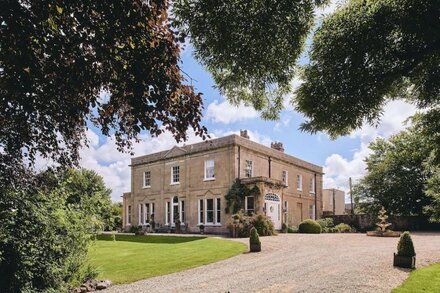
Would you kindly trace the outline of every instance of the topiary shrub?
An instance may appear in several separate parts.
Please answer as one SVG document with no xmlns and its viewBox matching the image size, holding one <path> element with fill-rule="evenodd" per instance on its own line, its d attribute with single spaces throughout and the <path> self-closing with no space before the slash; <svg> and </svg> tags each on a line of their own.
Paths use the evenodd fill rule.
<svg viewBox="0 0 440 293">
<path fill-rule="evenodd" d="M 403 233 L 402 234 L 398 243 L 397 250 L 397 255 L 401 256 L 412 257 L 416 255 L 414 248 L 413 242 L 409 232 L 407 231 Z"/>
<path fill-rule="evenodd" d="M 253 252 L 257 252 L 261 251 L 261 242 L 260 242 L 258 233 L 255 227 L 252 227 L 250 231 L 250 251 Z"/>
<path fill-rule="evenodd" d="M 309 219 L 307 219 L 300 223 L 299 227 L 298 228 L 299 233 L 304 233 L 319 234 L 322 232 L 322 228 L 321 227 L 316 221 Z"/>
<path fill-rule="evenodd" d="M 337 225 L 334 228 L 337 232 L 342 233 L 348 233 L 352 231 L 352 227 L 351 229 L 350 225 L 343 223 L 341 223 Z"/>
<path fill-rule="evenodd" d="M 260 243 L 259 236 L 257 231 L 254 226 L 252 229 L 251 227 L 250 234 L 250 243 Z"/>
</svg>

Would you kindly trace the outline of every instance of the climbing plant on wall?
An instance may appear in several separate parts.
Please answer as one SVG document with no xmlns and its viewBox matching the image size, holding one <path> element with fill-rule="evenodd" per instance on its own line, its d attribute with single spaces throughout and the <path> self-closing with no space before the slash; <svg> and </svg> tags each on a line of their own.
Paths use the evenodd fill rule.
<svg viewBox="0 0 440 293">
<path fill-rule="evenodd" d="M 243 184 L 238 180 L 231 186 L 228 192 L 225 196 L 226 202 L 226 206 L 225 211 L 227 214 L 232 213 L 232 214 L 237 213 L 240 209 L 244 208 L 244 201 L 245 197 L 249 196 L 253 196 L 258 197 L 260 194 L 260 190 L 256 185 L 251 188 Z"/>
</svg>

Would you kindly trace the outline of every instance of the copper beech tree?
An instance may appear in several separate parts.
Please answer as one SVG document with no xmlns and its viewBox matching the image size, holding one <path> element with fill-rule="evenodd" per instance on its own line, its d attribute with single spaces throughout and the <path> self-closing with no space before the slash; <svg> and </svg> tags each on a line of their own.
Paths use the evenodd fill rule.
<svg viewBox="0 0 440 293">
<path fill-rule="evenodd" d="M 179 66 L 181 43 L 186 39 L 183 34 L 173 31 L 169 23 L 168 15 L 169 1 L 90 1 L 86 0 L 52 1 L 26 1 L 4 0 L 1 5 L 0 26 L 0 166 L 2 178 L 7 180 L 12 173 L 13 166 L 27 156 L 27 162 L 33 163 L 36 154 L 48 157 L 64 166 L 73 165 L 79 161 L 78 149 L 86 142 L 85 135 L 88 121 L 99 127 L 104 135 L 114 135 L 119 149 L 128 149 L 130 141 L 137 138 L 140 132 L 144 130 L 155 136 L 159 135 L 165 130 L 171 131 L 176 140 L 184 140 L 190 127 L 198 136 L 206 137 L 207 129 L 201 125 L 202 97 L 185 80 Z M 106 98 L 101 97 L 106 92 Z"/>
</svg>

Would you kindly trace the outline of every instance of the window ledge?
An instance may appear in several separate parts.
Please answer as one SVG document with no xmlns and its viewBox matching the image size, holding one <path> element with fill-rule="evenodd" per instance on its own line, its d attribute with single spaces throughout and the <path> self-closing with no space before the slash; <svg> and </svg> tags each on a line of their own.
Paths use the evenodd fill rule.
<svg viewBox="0 0 440 293">
<path fill-rule="evenodd" d="M 176 182 L 174 183 L 170 183 L 170 185 L 180 185 L 180 182 Z"/>
<path fill-rule="evenodd" d="M 300 192 L 304 191 L 301 189 L 297 189 L 297 191 L 302 191 Z"/>
<path fill-rule="evenodd" d="M 141 188 L 146 189 L 148 189 L 152 187 L 150 186 L 144 186 Z"/>
<path fill-rule="evenodd" d="M 213 178 L 204 178 L 203 182 L 204 180 L 205 182 L 208 181 L 215 181 L 215 177 Z"/>
<path fill-rule="evenodd" d="M 213 224 L 214 223 L 210 223 L 202 224 L 204 223 L 200 223 L 198 224 L 197 225 L 197 226 L 204 225 L 206 227 L 221 227 L 222 225 L 221 223 Z"/>
</svg>

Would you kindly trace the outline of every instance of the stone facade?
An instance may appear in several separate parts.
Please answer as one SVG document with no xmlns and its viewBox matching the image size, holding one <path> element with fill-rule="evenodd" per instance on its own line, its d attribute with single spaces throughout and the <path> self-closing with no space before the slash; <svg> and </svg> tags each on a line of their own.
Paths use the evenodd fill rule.
<svg viewBox="0 0 440 293">
<path fill-rule="evenodd" d="M 225 195 L 238 178 L 242 183 L 259 187 L 261 196 L 245 199 L 245 208 L 248 212 L 265 213 L 273 219 L 276 228 L 281 228 L 281 224 L 297 225 L 304 219 L 322 215 L 322 167 L 304 161 L 284 153 L 281 143 L 275 144 L 278 150 L 264 146 L 239 135 L 232 135 L 181 147 L 174 147 L 169 150 L 131 159 L 131 191 L 123 194 L 123 224 L 126 230 L 133 225 L 146 225 L 154 220 L 155 228 L 175 228 L 177 219 L 181 222 L 180 228 L 190 232 L 198 232 L 200 223 L 204 225 L 206 233 L 227 233 L 226 224 L 231 215 L 225 213 Z"/>
<path fill-rule="evenodd" d="M 323 192 L 323 210 L 324 214 L 333 215 L 341 215 L 345 214 L 345 192 L 341 190 L 335 189 L 324 189 Z"/>
</svg>

